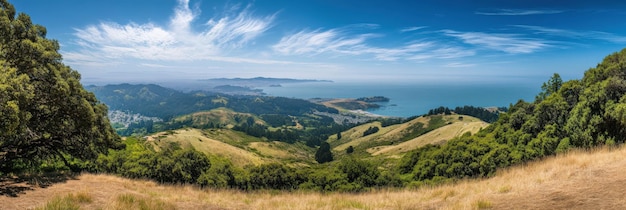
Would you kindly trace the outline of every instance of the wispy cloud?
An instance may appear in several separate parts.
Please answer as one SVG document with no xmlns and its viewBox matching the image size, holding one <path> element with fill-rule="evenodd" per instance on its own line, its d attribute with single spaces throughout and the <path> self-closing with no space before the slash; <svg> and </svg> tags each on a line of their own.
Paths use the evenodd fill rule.
<svg viewBox="0 0 626 210">
<path fill-rule="evenodd" d="M 626 36 L 621 36 L 606 32 L 596 31 L 579 31 L 560 29 L 544 27 L 540 26 L 522 25 L 513 25 L 513 26 L 533 31 L 537 34 L 542 34 L 552 36 L 556 36 L 569 38 L 574 39 L 590 39 L 601 40 L 609 42 L 618 43 L 626 43 Z"/>
<path fill-rule="evenodd" d="M 551 46 L 547 40 L 531 38 L 525 38 L 518 34 L 500 34 L 496 33 L 474 32 L 462 32 L 451 30 L 442 30 L 443 33 L 448 36 L 457 38 L 468 44 L 479 46 L 489 49 L 514 54 L 522 54 L 535 52 Z"/>
<path fill-rule="evenodd" d="M 432 49 L 428 51 L 414 54 L 407 59 L 411 60 L 423 62 L 427 60 L 434 59 L 450 59 L 466 57 L 476 55 L 476 51 L 471 49 L 467 49 L 459 47 L 448 46 L 446 47 Z"/>
<path fill-rule="evenodd" d="M 469 63 L 453 62 L 451 63 L 445 64 L 444 67 L 454 68 L 471 67 L 477 65 L 475 64 Z"/>
<path fill-rule="evenodd" d="M 147 63 L 141 63 L 137 66 L 141 66 L 153 68 L 175 68 L 176 66 L 163 65 L 159 64 Z"/>
<path fill-rule="evenodd" d="M 135 23 L 130 23 L 123 25 L 117 23 L 105 22 L 76 30 L 75 35 L 77 39 L 78 50 L 64 53 L 64 57 L 71 63 L 106 62 L 113 60 L 128 59 L 177 61 L 188 60 L 222 60 L 226 61 L 234 60 L 225 55 L 227 51 L 240 48 L 260 36 L 266 31 L 271 28 L 275 15 L 261 16 L 254 16 L 247 7 L 239 10 L 237 14 L 224 16 L 212 19 L 205 23 L 202 30 L 195 31 L 192 25 L 200 12 L 189 9 L 189 0 L 180 0 L 171 18 L 168 26 L 162 26 L 152 23 L 139 24 Z M 234 11 L 239 7 L 233 7 Z"/>
<path fill-rule="evenodd" d="M 471 56 L 475 54 L 474 51 L 442 44 L 434 41 L 415 40 L 393 47 L 380 47 L 374 46 L 369 43 L 369 39 L 376 37 L 378 35 L 370 34 L 352 34 L 339 29 L 319 30 L 305 30 L 285 36 L 276 44 L 272 47 L 275 52 L 284 55 L 302 55 L 313 56 L 321 54 L 350 55 L 370 55 L 379 60 L 385 61 L 408 60 L 443 59 Z"/>
<path fill-rule="evenodd" d="M 484 15 L 505 16 L 512 16 L 531 15 L 537 15 L 552 14 L 556 14 L 564 12 L 561 10 L 531 10 L 511 9 L 495 9 L 497 10 L 487 11 L 479 11 L 475 12 L 475 14 Z"/>
<path fill-rule="evenodd" d="M 401 29 L 400 32 L 405 33 L 403 32 L 408 32 L 415 31 L 425 28 L 427 28 L 427 26 L 416 26 L 414 27 L 409 27 Z"/>
<path fill-rule="evenodd" d="M 341 31 L 333 29 L 323 31 L 318 29 L 319 30 L 309 31 L 304 30 L 294 34 L 283 37 L 279 42 L 272 47 L 276 52 L 287 55 L 318 54 L 328 52 L 337 52 L 351 54 L 359 54 L 355 49 L 364 44 L 369 35 L 365 34 L 349 37 L 344 37 Z"/>
</svg>

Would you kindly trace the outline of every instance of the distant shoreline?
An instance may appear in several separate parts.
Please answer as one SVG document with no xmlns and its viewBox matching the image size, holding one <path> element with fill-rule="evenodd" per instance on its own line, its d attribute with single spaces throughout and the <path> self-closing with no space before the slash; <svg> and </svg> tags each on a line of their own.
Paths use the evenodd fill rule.
<svg viewBox="0 0 626 210">
<path fill-rule="evenodd" d="M 391 117 L 388 116 L 377 114 L 367 111 L 369 109 L 376 109 L 382 107 L 378 104 L 375 103 L 383 101 L 386 102 L 390 100 L 386 97 L 380 96 L 375 96 L 373 97 L 364 97 L 353 99 L 355 98 L 329 98 L 325 99 L 319 98 L 315 98 L 309 99 L 310 102 L 321 104 L 328 107 L 337 109 L 342 112 L 349 113 L 356 115 L 376 118 L 383 117 Z M 376 99 L 374 100 L 364 100 L 366 99 Z"/>
<path fill-rule="evenodd" d="M 372 113 L 364 110 L 358 109 L 360 110 L 347 110 L 350 112 L 359 115 L 363 115 L 369 117 L 380 118 L 385 117 L 389 117 L 391 116 L 386 116 Z"/>
</svg>

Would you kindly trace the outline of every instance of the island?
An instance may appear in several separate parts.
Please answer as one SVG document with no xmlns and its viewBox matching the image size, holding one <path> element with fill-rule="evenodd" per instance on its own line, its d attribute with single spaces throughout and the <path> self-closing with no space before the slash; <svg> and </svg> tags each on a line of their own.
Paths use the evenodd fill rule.
<svg viewBox="0 0 626 210">
<path fill-rule="evenodd" d="M 332 83 L 334 81 L 326 80 L 296 79 L 284 78 L 275 78 L 257 77 L 252 78 L 216 78 L 208 79 L 196 80 L 196 82 L 200 82 L 203 87 L 202 90 L 233 95 L 265 95 L 262 89 L 256 89 L 262 87 L 282 87 L 283 84 L 303 83 L 320 82 L 328 82 Z"/>
<path fill-rule="evenodd" d="M 229 85 L 247 87 L 279 87 L 283 84 L 296 83 L 319 82 L 334 82 L 329 80 L 323 80 L 301 79 L 279 78 L 253 77 L 255 78 L 218 78 L 198 80 L 204 82 L 210 86 L 216 87 L 214 86 Z"/>
</svg>

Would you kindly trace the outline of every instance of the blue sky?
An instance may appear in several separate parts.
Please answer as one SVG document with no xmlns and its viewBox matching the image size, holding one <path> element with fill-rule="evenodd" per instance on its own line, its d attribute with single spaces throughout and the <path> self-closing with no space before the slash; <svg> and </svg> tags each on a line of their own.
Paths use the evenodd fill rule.
<svg viewBox="0 0 626 210">
<path fill-rule="evenodd" d="M 600 62 L 603 57 L 626 47 L 626 4 L 615 1 L 503 1 L 499 0 L 481 1 L 367 1 L 308 0 L 296 1 L 176 0 L 91 1 L 73 0 L 41 1 L 13 0 L 16 10 L 30 15 L 34 23 L 44 25 L 48 30 L 48 38 L 60 41 L 65 63 L 81 73 L 85 84 L 133 82 L 150 82 L 228 77 L 271 77 L 373 82 L 474 83 L 500 82 L 511 83 L 541 83 L 557 72 L 567 79 L 580 79 L 584 71 Z"/>
</svg>

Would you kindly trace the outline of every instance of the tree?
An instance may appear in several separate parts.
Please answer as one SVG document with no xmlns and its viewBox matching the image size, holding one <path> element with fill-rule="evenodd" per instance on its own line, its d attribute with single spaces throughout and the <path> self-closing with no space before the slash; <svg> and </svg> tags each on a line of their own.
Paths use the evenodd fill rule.
<svg viewBox="0 0 626 210">
<path fill-rule="evenodd" d="M 543 90 L 536 96 L 536 100 L 540 101 L 545 99 L 548 96 L 554 93 L 558 92 L 563 83 L 562 79 L 558 73 L 554 73 L 552 77 L 546 82 L 543 83 L 541 89 Z"/>
<path fill-rule="evenodd" d="M 340 140 L 342 137 L 341 132 L 338 132 L 337 135 L 337 140 Z"/>
<path fill-rule="evenodd" d="M 351 145 L 346 149 L 346 153 L 349 154 L 353 153 L 354 151 L 353 145 L 352 147 Z"/>
<path fill-rule="evenodd" d="M 366 136 L 376 133 L 379 131 L 379 128 L 375 126 L 371 127 L 369 127 L 365 132 L 364 130 L 363 137 Z"/>
<path fill-rule="evenodd" d="M 327 142 L 322 142 L 319 148 L 316 152 L 315 155 L 315 159 L 318 163 L 322 163 L 329 162 L 333 160 L 333 158 L 330 146 Z"/>
<path fill-rule="evenodd" d="M 68 158 L 87 159 L 95 159 L 97 155 L 119 145 L 120 140 L 111 126 L 107 117 L 107 107 L 98 101 L 92 93 L 86 91 L 79 82 L 80 76 L 78 72 L 63 64 L 57 41 L 47 39 L 45 27 L 33 24 L 27 14 L 21 13 L 16 17 L 14 7 L 5 0 L 0 0 L 0 168 L 6 169 L 15 168 L 17 163 L 28 163 L 33 164 L 46 159 L 57 158 L 69 165 Z"/>
<path fill-rule="evenodd" d="M 183 150 L 178 150 L 173 153 L 172 158 L 174 163 L 172 169 L 171 173 L 175 176 L 175 181 L 182 183 L 195 183 L 202 173 L 209 170 L 211 166 L 210 161 L 206 155 L 202 153 L 192 149 L 187 149 Z"/>
<path fill-rule="evenodd" d="M 295 189 L 298 185 L 295 170 L 293 169 L 278 163 L 271 163 L 257 166 L 250 169 L 250 183 L 253 189 Z"/>
<path fill-rule="evenodd" d="M 376 166 L 368 162 L 351 157 L 348 158 L 342 159 L 338 167 L 341 171 L 347 175 L 348 181 L 357 184 L 361 187 L 370 187 L 374 185 L 376 180 L 381 173 L 376 169 Z"/>
</svg>

